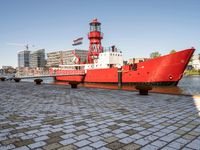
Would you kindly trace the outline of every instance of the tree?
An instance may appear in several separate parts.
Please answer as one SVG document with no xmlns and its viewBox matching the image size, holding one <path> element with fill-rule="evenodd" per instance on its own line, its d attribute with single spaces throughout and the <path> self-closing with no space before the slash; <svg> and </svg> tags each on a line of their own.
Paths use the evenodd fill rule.
<svg viewBox="0 0 200 150">
<path fill-rule="evenodd" d="M 156 52 L 153 52 L 150 54 L 150 58 L 155 58 L 161 56 L 161 55 L 158 51 L 154 51 Z"/>
<path fill-rule="evenodd" d="M 174 49 L 170 51 L 170 54 L 175 53 L 177 51 Z"/>
</svg>

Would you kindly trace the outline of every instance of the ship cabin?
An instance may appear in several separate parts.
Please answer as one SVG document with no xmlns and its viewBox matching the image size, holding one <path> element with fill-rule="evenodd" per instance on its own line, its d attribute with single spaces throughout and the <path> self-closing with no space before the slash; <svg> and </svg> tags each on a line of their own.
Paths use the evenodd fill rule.
<svg viewBox="0 0 200 150">
<path fill-rule="evenodd" d="M 107 49 L 109 50 L 104 50 L 101 54 L 100 52 L 98 58 L 96 58 L 94 59 L 94 63 L 92 64 L 86 64 L 85 66 L 85 70 L 92 69 L 110 68 L 115 68 L 113 67 L 121 68 L 123 65 L 123 61 L 122 52 L 120 51 L 115 50 L 117 49 L 112 50 L 114 49 Z"/>
</svg>

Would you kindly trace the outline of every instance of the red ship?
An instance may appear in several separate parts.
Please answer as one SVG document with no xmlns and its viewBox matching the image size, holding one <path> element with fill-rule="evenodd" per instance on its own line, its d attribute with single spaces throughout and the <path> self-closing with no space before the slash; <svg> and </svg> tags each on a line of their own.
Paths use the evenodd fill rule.
<svg viewBox="0 0 200 150">
<path fill-rule="evenodd" d="M 101 42 L 103 35 L 101 31 L 101 23 L 97 19 L 95 19 L 90 22 L 90 31 L 88 35 L 88 39 L 90 40 L 90 44 L 88 53 L 87 62 L 86 64 L 81 63 L 73 65 L 61 65 L 57 68 L 50 68 L 50 73 L 56 75 L 56 80 L 61 81 L 76 81 L 84 83 L 106 83 L 126 85 L 137 84 L 163 85 L 166 86 L 176 86 L 181 79 L 184 71 L 191 57 L 195 50 L 194 48 L 187 49 L 170 54 L 151 59 L 136 63 L 128 65 L 124 65 L 123 62 L 122 52 L 117 50 L 114 46 L 108 50 L 103 49 Z"/>
</svg>

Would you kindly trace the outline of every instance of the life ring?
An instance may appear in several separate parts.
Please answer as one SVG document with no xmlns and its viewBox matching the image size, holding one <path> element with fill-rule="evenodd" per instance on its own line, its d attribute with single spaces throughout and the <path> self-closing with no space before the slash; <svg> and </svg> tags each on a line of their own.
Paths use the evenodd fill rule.
<svg viewBox="0 0 200 150">
<path fill-rule="evenodd" d="M 173 76 L 171 75 L 169 75 L 169 79 L 172 80 L 173 78 Z"/>
</svg>

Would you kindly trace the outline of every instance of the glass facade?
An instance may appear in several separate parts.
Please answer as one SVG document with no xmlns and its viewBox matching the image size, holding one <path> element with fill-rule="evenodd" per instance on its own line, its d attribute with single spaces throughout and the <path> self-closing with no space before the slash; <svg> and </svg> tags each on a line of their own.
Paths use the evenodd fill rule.
<svg viewBox="0 0 200 150">
<path fill-rule="evenodd" d="M 20 51 L 18 54 L 18 67 L 29 67 L 29 61 L 30 55 L 30 51 L 23 50 L 25 51 Z"/>
<path fill-rule="evenodd" d="M 35 51 L 30 54 L 30 67 L 34 68 L 37 67 L 44 67 L 45 65 L 45 50 L 44 49 L 40 49 L 40 50 Z"/>
</svg>

